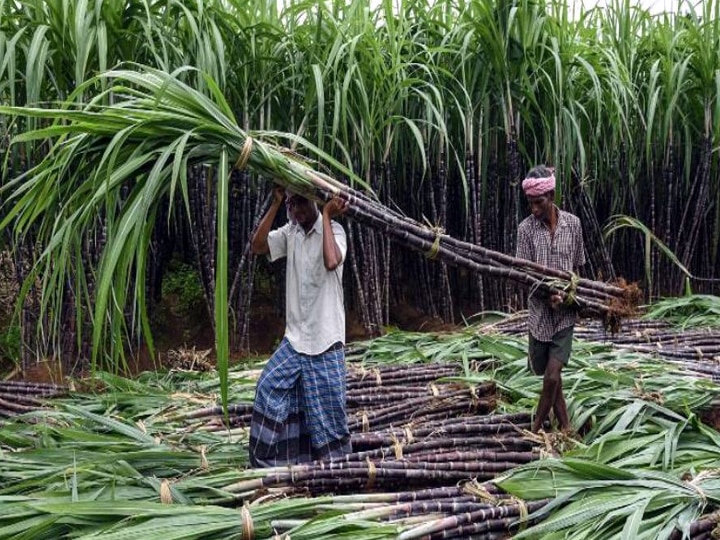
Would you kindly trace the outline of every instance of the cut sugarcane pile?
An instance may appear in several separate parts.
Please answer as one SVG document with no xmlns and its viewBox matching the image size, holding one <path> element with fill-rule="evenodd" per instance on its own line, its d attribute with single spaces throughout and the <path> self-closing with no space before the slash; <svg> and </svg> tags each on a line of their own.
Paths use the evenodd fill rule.
<svg viewBox="0 0 720 540">
<path fill-rule="evenodd" d="M 227 486 L 226 490 L 249 497 L 254 490 L 281 487 L 291 492 L 300 488 L 315 493 L 341 493 L 377 490 L 385 491 L 411 487 L 450 486 L 471 479 L 488 480 L 514 467 L 541 458 L 537 441 L 524 435 L 521 426 L 529 426 L 530 416 L 526 414 L 481 416 L 421 424 L 413 430 L 406 428 L 391 429 L 352 435 L 354 452 L 342 458 L 324 460 L 305 465 L 286 466 L 248 473 L 256 477 Z"/>
<path fill-rule="evenodd" d="M 45 404 L 46 399 L 63 395 L 67 393 L 67 388 L 61 386 L 48 383 L 36 383 L 20 381 L 0 381 L 0 418 L 7 418 L 27 412 L 43 408 Z"/>
<path fill-rule="evenodd" d="M 496 405 L 495 384 L 487 383 L 471 386 L 438 380 L 444 377 L 458 376 L 461 372 L 456 364 L 423 364 L 369 368 L 350 365 L 347 381 L 348 416 L 354 452 L 344 457 L 305 464 L 242 472 L 240 480 L 223 488 L 245 500 L 308 494 L 319 495 L 333 493 L 335 501 L 343 501 L 342 494 L 363 493 L 363 509 L 354 516 L 358 519 L 364 515 L 390 522 L 428 522 L 406 530 L 402 537 L 432 539 L 460 537 L 505 538 L 515 529 L 518 519 L 542 507 L 547 501 L 524 502 L 507 496 L 490 484 L 479 484 L 518 466 L 539 459 L 546 451 L 553 452 L 549 441 L 528 434 L 531 419 L 529 413 L 491 414 Z M 231 424 L 247 428 L 250 417 L 250 403 L 231 408 Z M 279 533 L 292 528 L 297 523 L 279 520 L 272 525 Z M 204 425 L 212 431 L 219 430 L 219 417 L 211 424 Z M 220 414 L 219 409 L 205 409 L 205 414 Z M 194 414 L 195 421 L 206 416 Z"/>
<path fill-rule="evenodd" d="M 244 497 L 252 497 L 255 491 L 282 488 L 289 493 L 300 490 L 315 493 L 343 493 L 374 490 L 393 490 L 412 487 L 423 488 L 454 485 L 461 481 L 491 479 L 509 469 L 536 459 L 547 450 L 545 441 L 529 435 L 530 419 L 529 413 L 491 414 L 496 405 L 496 389 L 493 383 L 471 385 L 440 381 L 439 378 L 459 376 L 458 366 L 453 364 L 420 364 L 367 369 L 350 365 L 347 381 L 347 401 L 349 424 L 354 452 L 344 457 L 306 464 L 248 472 L 249 478 L 225 488 Z M 208 408 L 185 416 L 204 423 L 195 429 L 222 430 L 219 408 Z M 248 428 L 251 412 L 251 403 L 230 406 L 230 420 L 234 428 Z"/>
<path fill-rule="evenodd" d="M 544 507 L 548 501 L 537 501 L 527 503 L 506 494 L 493 485 L 470 481 L 458 486 L 432 488 L 394 493 L 378 493 L 355 496 L 338 496 L 333 498 L 336 504 L 355 503 L 360 510 L 353 515 L 353 519 L 372 518 L 392 523 L 412 524 L 414 518 L 417 525 L 409 527 L 396 537 L 401 540 L 419 539 L 424 540 L 437 540 L 449 538 L 474 538 L 487 540 L 510 538 L 510 533 L 518 529 L 518 520 Z M 295 526 L 298 522 L 278 520 L 272 523 L 276 531 L 282 533 Z"/>
<path fill-rule="evenodd" d="M 623 322 L 623 330 L 616 333 L 608 333 L 598 322 L 583 320 L 575 327 L 574 336 L 587 342 L 610 343 L 615 349 L 654 355 L 681 366 L 690 373 L 720 382 L 720 328 L 712 327 L 685 329 L 661 320 L 628 319 Z M 513 317 L 500 323 L 487 326 L 490 329 L 510 335 L 523 335 L 527 333 L 526 315 Z"/>
<path fill-rule="evenodd" d="M 233 428 L 216 429 L 222 413 L 212 407 L 218 403 L 218 383 L 215 374 L 181 371 L 142 374 L 135 381 L 100 372 L 88 387 L 96 392 L 53 400 L 55 408 L 13 417 L 0 430 L 0 538 L 12 537 L 21 529 L 26 537 L 100 536 L 111 539 L 173 537 L 207 539 L 224 537 L 289 538 L 294 540 L 456 538 L 539 538 L 541 533 L 576 538 L 584 531 L 601 540 L 634 525 L 669 532 L 686 524 L 690 531 L 683 537 L 698 540 L 712 533 L 720 500 L 717 467 L 720 446 L 717 432 L 697 422 L 692 411 L 706 411 L 718 394 L 717 386 L 706 379 L 676 376 L 678 367 L 639 353 L 613 351 L 601 344 L 576 342 L 572 367 L 566 374 L 569 410 L 576 427 L 593 418 L 583 442 L 558 458 L 542 459 L 563 441 L 528 436 L 524 430 L 543 381 L 526 371 L 526 338 L 484 333 L 473 327 L 454 334 L 395 333 L 352 347 L 348 384 L 355 453 L 324 468 L 317 463 L 274 471 L 247 469 L 247 425 L 238 419 L 249 410 L 259 369 L 230 371 Z M 467 407 L 490 396 L 492 382 L 499 390 L 497 409 L 490 414 L 465 410 L 447 411 L 447 417 L 423 420 L 417 416 L 434 414 L 422 406 L 372 427 L 373 412 L 393 405 L 390 398 L 439 400 L 462 389 Z M 502 461 L 514 465 L 503 472 L 492 470 Z M 465 474 L 465 479 L 444 478 L 447 473 Z"/>
</svg>

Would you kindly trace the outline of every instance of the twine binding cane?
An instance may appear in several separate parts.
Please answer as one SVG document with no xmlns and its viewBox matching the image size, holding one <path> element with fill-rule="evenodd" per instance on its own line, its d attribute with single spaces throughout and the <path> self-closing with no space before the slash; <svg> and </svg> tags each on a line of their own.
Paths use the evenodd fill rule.
<svg viewBox="0 0 720 540">
<path fill-rule="evenodd" d="M 507 500 L 502 500 L 502 499 L 498 501 L 498 506 L 503 505 L 509 506 L 514 505 L 518 505 L 519 517 L 519 531 L 522 532 L 527 526 L 527 520 L 529 513 L 525 500 L 512 496 Z"/>
<path fill-rule="evenodd" d="M 369 420 L 367 413 L 364 409 L 362 415 L 362 431 L 363 433 L 367 433 L 370 431 Z"/>
<path fill-rule="evenodd" d="M 160 499 L 162 504 L 172 504 L 173 502 L 172 491 L 171 493 L 170 485 L 167 479 L 164 479 L 160 485 Z"/>
<path fill-rule="evenodd" d="M 565 290 L 567 294 L 563 303 L 567 306 L 571 306 L 576 304 L 577 289 L 580 279 L 578 275 L 574 273 L 571 273 L 571 279 Z"/>
<path fill-rule="evenodd" d="M 370 459 L 369 457 L 366 457 L 366 461 L 368 466 L 368 481 L 366 485 L 366 489 L 372 489 L 375 483 L 377 473 L 377 469 L 374 463 Z"/>
<path fill-rule="evenodd" d="M 430 228 L 435 235 L 435 239 L 429 250 L 425 253 L 425 257 L 431 260 L 435 259 L 439 251 L 440 247 L 440 243 L 441 237 L 445 232 L 444 228 L 438 226 Z"/>
<path fill-rule="evenodd" d="M 492 504 L 497 504 L 499 500 L 475 479 L 473 479 L 462 484 L 462 490 L 466 493 L 472 495 L 482 502 L 486 502 Z"/>
<path fill-rule="evenodd" d="M 403 444 L 393 432 L 391 435 L 391 439 L 393 442 L 392 447 L 394 451 L 396 460 L 403 460 Z"/>
<path fill-rule="evenodd" d="M 242 531 L 242 540 L 254 540 L 254 525 L 251 514 L 246 504 L 241 507 Z"/>
<path fill-rule="evenodd" d="M 247 136 L 244 143 L 237 161 L 234 167 L 236 170 L 241 171 L 245 168 L 249 160 L 253 144 L 253 140 L 251 136 Z"/>
</svg>

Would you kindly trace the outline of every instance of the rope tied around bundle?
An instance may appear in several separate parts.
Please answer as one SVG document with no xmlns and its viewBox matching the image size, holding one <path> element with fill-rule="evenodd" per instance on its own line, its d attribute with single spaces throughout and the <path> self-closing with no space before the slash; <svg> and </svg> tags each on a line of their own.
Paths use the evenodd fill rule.
<svg viewBox="0 0 720 540">
<path fill-rule="evenodd" d="M 392 447 L 394 451 L 396 460 L 403 460 L 403 444 L 395 434 L 396 433 L 392 433 L 391 436 L 392 443 Z"/>
<path fill-rule="evenodd" d="M 707 505 L 708 501 L 707 495 L 699 485 L 700 482 L 709 478 L 716 478 L 720 476 L 720 469 L 710 469 L 699 472 L 694 478 L 692 478 L 683 481 L 683 482 L 698 494 L 702 502 L 703 506 Z"/>
<path fill-rule="evenodd" d="M 369 418 L 366 411 L 364 410 L 363 409 L 362 416 L 362 431 L 363 433 L 367 433 L 370 431 Z"/>
<path fill-rule="evenodd" d="M 241 507 L 242 529 L 242 540 L 254 540 L 254 525 L 252 517 L 247 504 Z"/>
<path fill-rule="evenodd" d="M 491 504 L 497 504 L 499 500 L 475 479 L 471 480 L 466 482 L 462 486 L 462 490 L 466 493 L 475 497 L 483 502 L 487 502 Z"/>
<path fill-rule="evenodd" d="M 578 286 L 580 281 L 580 276 L 570 271 L 571 278 L 567 285 L 563 288 L 566 293 L 566 296 L 564 300 L 564 306 L 571 306 L 576 305 L 577 291 Z"/>
<path fill-rule="evenodd" d="M 469 387 L 469 391 L 471 399 L 471 404 L 472 410 L 476 410 L 479 403 L 479 397 L 477 393 L 477 389 L 475 385 L 470 385 Z"/>
<path fill-rule="evenodd" d="M 200 448 L 200 455 L 201 469 L 206 470 L 210 469 L 209 468 L 209 463 L 206 455 L 206 451 L 207 447 L 203 444 Z"/>
<path fill-rule="evenodd" d="M 234 166 L 234 169 L 240 171 L 244 170 L 247 165 L 251 152 L 253 145 L 253 139 L 248 135 L 246 138 L 238 158 Z"/>
<path fill-rule="evenodd" d="M 162 504 L 173 504 L 173 498 L 171 490 L 169 480 L 165 479 L 161 482 L 159 491 L 160 493 L 160 499 Z"/>
<path fill-rule="evenodd" d="M 430 260 L 435 260 L 439 252 L 440 248 L 440 244 L 441 238 L 445 233 L 445 229 L 440 226 L 436 225 L 434 226 L 430 226 L 429 229 L 435 236 L 435 238 L 431 246 L 428 251 L 424 253 L 425 257 Z"/>
<path fill-rule="evenodd" d="M 366 457 L 366 460 L 368 468 L 368 481 L 366 485 L 366 489 L 372 489 L 374 486 L 377 474 L 377 469 L 374 463 L 370 459 L 369 457 Z"/>
<path fill-rule="evenodd" d="M 529 513 L 527 505 L 523 499 L 518 498 L 511 495 L 509 499 L 501 499 L 497 501 L 497 506 L 517 506 L 519 513 L 519 531 L 523 531 L 527 525 L 527 520 Z"/>
</svg>

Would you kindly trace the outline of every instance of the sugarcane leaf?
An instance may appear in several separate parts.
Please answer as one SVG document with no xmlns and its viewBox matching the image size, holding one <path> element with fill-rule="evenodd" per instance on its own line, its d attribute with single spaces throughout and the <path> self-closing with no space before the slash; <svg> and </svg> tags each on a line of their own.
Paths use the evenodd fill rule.
<svg viewBox="0 0 720 540">
<path fill-rule="evenodd" d="M 227 418 L 228 382 L 228 350 L 229 346 L 228 313 L 228 285 L 227 281 L 228 263 L 228 213 L 229 181 L 228 161 L 227 150 L 222 150 L 217 175 L 217 254 L 215 282 L 215 306 L 216 346 L 218 369 L 220 375 L 221 389 L 221 396 L 224 412 Z"/>
<path fill-rule="evenodd" d="M 83 410 L 82 408 L 69 404 L 64 404 L 63 407 L 67 411 L 90 420 L 103 427 L 110 430 L 121 434 L 139 442 L 155 445 L 155 441 L 153 437 L 127 424 L 109 417 L 101 416 L 91 412 Z"/>
<path fill-rule="evenodd" d="M 644 514 L 649 502 L 649 499 L 643 499 L 633 504 L 631 508 L 632 512 L 627 519 L 623 528 L 620 540 L 632 540 L 638 538 L 638 532 L 643 521 Z"/>
</svg>

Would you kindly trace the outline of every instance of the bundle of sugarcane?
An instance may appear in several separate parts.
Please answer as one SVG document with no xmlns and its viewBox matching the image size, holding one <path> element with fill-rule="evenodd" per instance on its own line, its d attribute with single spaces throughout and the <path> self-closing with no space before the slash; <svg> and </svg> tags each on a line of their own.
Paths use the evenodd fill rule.
<svg viewBox="0 0 720 540">
<path fill-rule="evenodd" d="M 443 377 L 459 375 L 459 366 L 448 363 L 428 365 L 391 366 L 368 369 L 351 365 L 348 372 L 346 401 L 349 428 L 352 433 L 361 433 L 399 425 L 416 425 L 427 422 L 488 413 L 495 409 L 496 401 L 496 389 L 493 383 L 474 385 L 438 381 Z M 220 432 L 232 428 L 247 428 L 251 423 L 253 402 L 228 404 L 226 419 L 221 406 L 205 407 L 167 415 L 167 420 L 193 422 L 203 431 Z"/>
<path fill-rule="evenodd" d="M 406 540 L 432 540 L 448 538 L 481 538 L 486 540 L 504 538 L 532 522 L 528 518 L 529 513 L 542 509 L 548 501 L 534 501 L 530 503 L 510 496 L 492 484 L 469 481 L 456 486 L 432 488 L 394 493 L 368 493 L 353 495 L 340 495 L 333 497 L 332 509 L 356 510 L 346 515 L 346 519 L 376 519 L 382 522 L 395 523 L 404 525 L 396 537 Z M 286 532 L 300 524 L 298 520 L 273 520 L 272 525 L 277 532 Z"/>
<path fill-rule="evenodd" d="M 685 329 L 660 320 L 628 319 L 623 322 L 623 332 L 610 334 L 597 322 L 584 320 L 574 328 L 574 336 L 584 341 L 611 344 L 617 351 L 627 351 L 652 355 L 677 365 L 684 370 L 679 372 L 710 379 L 720 383 L 720 330 L 712 327 Z M 518 336 L 527 334 L 526 315 L 516 315 L 504 321 L 483 326 L 481 332 L 495 331 L 510 335 Z"/>
<path fill-rule="evenodd" d="M 0 417 L 9 417 L 43 408 L 45 404 L 46 399 L 63 395 L 67 393 L 68 389 L 62 386 L 49 383 L 38 383 L 22 381 L 0 381 Z"/>
<path fill-rule="evenodd" d="M 218 220 L 223 219 L 227 211 L 227 178 L 234 159 L 234 169 L 248 169 L 289 189 L 321 201 L 337 196 L 349 202 L 348 216 L 381 231 L 391 239 L 432 259 L 525 286 L 535 294 L 559 294 L 565 302 L 610 319 L 628 315 L 638 300 L 639 292 L 636 287 L 623 284 L 614 285 L 582 278 L 568 272 L 552 269 L 447 236 L 442 230 L 419 223 L 382 204 L 375 198 L 317 170 L 318 166 L 274 142 L 282 138 L 299 144 L 352 183 L 367 187 L 352 171 L 302 138 L 290 134 L 247 132 L 240 128 L 231 109 L 214 84 L 208 84 L 212 99 L 184 83 L 175 75 L 146 68 L 142 71 L 117 70 L 104 73 L 87 83 L 105 89 L 81 110 L 0 107 L 1 112 L 56 120 L 53 127 L 23 134 L 17 140 L 52 139 L 56 141 L 47 159 L 18 180 L 23 183 L 8 217 L 30 222 L 39 218 L 31 202 L 34 194 L 46 194 L 45 182 L 61 183 L 68 188 L 53 191 L 51 200 L 44 201 L 46 208 L 58 204 L 81 210 L 74 211 L 71 226 L 55 232 L 55 243 L 62 245 L 61 237 L 76 233 L 106 200 L 97 193 L 119 189 L 124 183 L 145 175 L 147 196 L 131 200 L 138 221 L 126 223 L 139 235 L 154 202 L 166 194 L 182 190 L 187 199 L 187 167 L 196 164 L 218 164 Z M 98 290 L 97 314 L 107 306 L 104 291 L 108 282 Z M 226 251 L 218 247 L 218 256 Z"/>
<path fill-rule="evenodd" d="M 715 540 L 720 537 L 720 509 L 701 517 L 690 524 L 688 531 L 689 535 L 685 537 L 691 540 Z M 683 537 L 683 533 L 676 529 L 669 535 L 669 540 L 681 540 Z"/>
<path fill-rule="evenodd" d="M 396 425 L 427 422 L 433 420 L 441 420 L 460 415 L 488 413 L 495 408 L 495 387 L 492 383 L 475 386 L 441 383 L 437 379 L 459 374 L 459 366 L 446 363 L 438 363 L 431 365 L 387 366 L 367 369 L 362 366 L 350 366 L 347 379 L 347 410 L 351 432 L 366 432 Z"/>
<path fill-rule="evenodd" d="M 531 293 L 547 296 L 556 294 L 561 296 L 566 305 L 583 309 L 586 314 L 598 315 L 607 321 L 606 325 L 616 328 L 619 319 L 632 315 L 641 297 L 641 293 L 635 284 L 628 284 L 621 280 L 615 285 L 580 277 L 570 272 L 545 267 L 536 263 L 491 250 L 478 245 L 453 238 L 441 230 L 421 224 L 389 208 L 367 195 L 316 171 L 307 170 L 306 175 L 313 181 L 315 198 L 325 201 L 335 195 L 349 203 L 348 215 L 360 222 L 384 232 L 387 236 L 406 247 L 424 253 L 428 258 L 501 279 L 511 280 L 528 288 Z"/>
<path fill-rule="evenodd" d="M 388 388 L 394 386 L 407 388 L 414 384 L 431 383 L 439 378 L 458 374 L 459 368 L 458 364 L 444 363 L 435 363 L 431 365 L 391 365 L 379 367 L 367 368 L 361 364 L 356 365 L 352 364 L 348 365 L 347 386 L 348 391 L 359 390 L 371 388 Z"/>
<path fill-rule="evenodd" d="M 372 429 L 379 429 L 400 423 L 417 422 L 445 419 L 456 415 L 487 413 L 494 410 L 496 402 L 494 385 L 490 384 L 481 385 L 477 387 L 447 388 L 447 385 L 433 385 L 429 395 L 401 399 L 394 403 L 378 407 L 373 409 L 366 406 L 348 408 L 350 430 L 355 432 L 359 431 L 366 432 Z"/>
<path fill-rule="evenodd" d="M 308 490 L 314 493 L 337 493 L 357 490 L 394 489 L 398 486 L 432 487 L 453 485 L 462 480 L 477 479 L 487 480 L 515 467 L 538 459 L 545 450 L 538 439 L 527 432 L 530 422 L 530 414 L 525 413 L 450 418 L 442 421 L 432 420 L 425 423 L 404 425 L 399 420 L 396 428 L 352 434 L 353 453 L 337 458 L 327 459 L 306 464 L 248 471 L 240 474 L 246 478 L 224 488 L 243 496 L 251 496 L 254 491 L 272 488 L 286 488 L 288 492 Z"/>
</svg>

